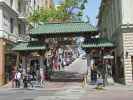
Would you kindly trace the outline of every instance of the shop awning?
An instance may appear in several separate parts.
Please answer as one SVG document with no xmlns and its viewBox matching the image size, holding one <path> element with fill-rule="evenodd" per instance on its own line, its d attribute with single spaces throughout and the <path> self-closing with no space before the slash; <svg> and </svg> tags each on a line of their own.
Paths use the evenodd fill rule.
<svg viewBox="0 0 133 100">
<path fill-rule="evenodd" d="M 80 46 L 83 48 L 104 48 L 105 47 L 110 48 L 114 47 L 114 44 L 112 42 L 105 38 L 93 38 L 85 40 L 83 44 Z"/>
<path fill-rule="evenodd" d="M 96 35 L 98 33 L 96 27 L 95 27 L 88 23 L 82 22 L 72 22 L 70 23 L 46 23 L 37 27 L 37 28 L 31 30 L 30 36 L 33 37 L 40 37 L 38 36 L 43 37 L 41 36 L 46 37 L 60 37 L 64 36 L 65 37 L 70 36 L 68 37 L 76 36 L 80 36 L 91 35 L 95 34 Z"/>
<path fill-rule="evenodd" d="M 29 51 L 42 50 L 46 50 L 46 45 L 45 44 L 34 41 L 30 41 L 32 42 L 21 42 L 16 44 L 12 49 L 14 51 Z"/>
</svg>

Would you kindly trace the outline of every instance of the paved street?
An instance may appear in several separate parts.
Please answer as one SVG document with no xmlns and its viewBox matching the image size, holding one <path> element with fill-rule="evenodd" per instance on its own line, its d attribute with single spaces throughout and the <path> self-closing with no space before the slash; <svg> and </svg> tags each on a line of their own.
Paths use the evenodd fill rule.
<svg viewBox="0 0 133 100">
<path fill-rule="evenodd" d="M 74 72 L 76 72 L 81 74 L 85 74 L 87 70 L 87 62 L 85 58 L 84 60 L 80 57 L 81 58 L 75 59 L 77 60 L 70 65 L 70 66 L 65 67 L 65 71 Z"/>
<path fill-rule="evenodd" d="M 80 81 L 80 83 L 83 79 L 84 74 L 86 74 L 87 69 L 87 65 L 86 67 L 87 63 L 86 60 L 82 60 L 82 58 L 79 58 L 77 59 L 72 63 L 68 66 L 65 66 L 65 68 L 58 72 L 58 71 L 53 73 L 51 77 L 52 80 L 56 81 L 60 81 L 64 82 L 64 81 L 68 82 L 69 81 L 70 82 L 75 81 L 73 82 L 77 81 L 75 82 Z"/>
<path fill-rule="evenodd" d="M 45 88 L 41 88 L 25 89 L 13 89 L 9 87 L 4 87 L 0 89 L 0 100 L 114 100 L 118 99 L 123 100 L 133 100 L 133 87 L 127 87 L 120 85 L 116 85 L 107 87 L 103 90 L 99 90 L 93 89 L 96 87 L 92 85 L 88 85 L 87 87 L 83 88 L 81 82 L 47 82 Z M 79 58 L 69 66 L 66 66 L 65 71 L 69 71 L 73 72 L 75 71 L 79 73 L 84 73 L 86 68 L 81 66 L 85 66 L 85 59 L 84 61 L 80 58 Z"/>
<path fill-rule="evenodd" d="M 20 89 L 1 89 L 0 92 L 0 100 L 119 100 L 117 99 L 124 100 L 133 100 L 133 88 L 129 88 L 123 87 L 124 88 L 118 87 L 116 88 L 115 86 L 110 88 L 106 88 L 105 90 L 95 90 L 93 86 L 86 88 L 82 88 L 81 89 L 80 84 L 76 83 L 71 83 L 71 86 L 70 83 L 68 83 L 61 86 L 57 88 L 49 89 L 26 89 L 28 90 Z M 58 84 L 57 82 L 56 84 Z M 61 83 L 60 85 L 62 85 Z"/>
</svg>

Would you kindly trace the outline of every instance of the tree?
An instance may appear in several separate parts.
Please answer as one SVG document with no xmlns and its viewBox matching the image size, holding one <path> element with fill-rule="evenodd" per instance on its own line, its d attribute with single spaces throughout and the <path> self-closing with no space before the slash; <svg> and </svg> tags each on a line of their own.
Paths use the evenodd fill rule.
<svg viewBox="0 0 133 100">
<path fill-rule="evenodd" d="M 38 23 L 39 21 L 40 15 L 40 11 L 39 13 L 36 9 L 33 14 L 28 17 L 28 21 L 35 23 Z"/>
<path fill-rule="evenodd" d="M 71 13 L 73 9 L 73 8 L 78 7 L 78 2 L 80 1 L 74 0 L 64 0 L 57 9 L 55 8 L 41 8 L 33 11 L 33 14 L 31 15 L 27 18 L 29 22 L 36 23 L 36 24 L 48 22 L 63 22 L 68 21 L 71 17 L 72 13 Z M 78 15 L 79 17 L 79 15 L 82 16 L 82 15 L 81 11 Z"/>
<path fill-rule="evenodd" d="M 57 21 L 61 20 L 59 21 L 64 21 L 68 19 L 69 19 L 70 14 L 68 13 L 64 7 L 64 5 L 60 5 L 62 6 L 58 7 L 58 9 L 52 8 L 47 8 L 49 9 L 43 8 L 39 9 L 34 11 L 34 13 L 28 17 L 28 21 L 34 23 L 41 23 L 41 22 L 45 23 L 46 22 Z"/>
</svg>

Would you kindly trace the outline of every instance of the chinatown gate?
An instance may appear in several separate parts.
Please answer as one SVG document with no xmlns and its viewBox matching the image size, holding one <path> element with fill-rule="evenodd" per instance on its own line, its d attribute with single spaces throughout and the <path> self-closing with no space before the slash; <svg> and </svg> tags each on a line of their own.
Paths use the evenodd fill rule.
<svg viewBox="0 0 133 100">
<path fill-rule="evenodd" d="M 96 28 L 88 23 L 80 22 L 70 22 L 66 23 L 46 23 L 37 27 L 38 28 L 33 29 L 29 35 L 31 39 L 30 40 L 29 42 L 19 42 L 13 47 L 15 48 L 11 49 L 17 53 L 16 64 L 15 68 L 13 69 L 17 69 L 22 70 L 23 74 L 25 74 L 30 70 L 35 71 L 41 74 L 47 80 L 49 79 L 50 73 L 50 72 L 54 71 L 53 65 L 53 61 L 56 55 L 59 54 L 59 49 L 64 47 L 64 45 L 74 45 L 74 40 L 71 38 L 76 37 L 85 37 L 86 39 L 90 39 L 98 34 L 98 32 Z M 85 49 L 88 53 L 89 49 L 87 50 L 88 47 L 85 47 L 85 44 L 84 47 Z M 107 46 L 108 48 L 108 45 L 105 45 L 105 47 Z M 110 46 L 113 47 L 113 44 Z M 104 41 L 107 42 L 109 41 Z M 50 63 L 45 63 L 48 62 Z M 88 72 L 90 72 L 89 70 Z M 68 39 L 65 39 L 66 38 Z"/>
</svg>

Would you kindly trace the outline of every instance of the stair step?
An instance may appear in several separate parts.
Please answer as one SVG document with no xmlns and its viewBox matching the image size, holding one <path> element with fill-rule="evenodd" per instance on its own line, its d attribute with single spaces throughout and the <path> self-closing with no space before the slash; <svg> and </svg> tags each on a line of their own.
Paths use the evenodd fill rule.
<svg viewBox="0 0 133 100">
<path fill-rule="evenodd" d="M 69 78 L 70 79 L 66 78 L 67 79 L 63 78 L 64 79 L 52 78 L 54 79 L 50 79 L 50 81 L 59 82 L 80 82 L 84 80 L 82 79 L 76 78 L 78 79 L 72 78 L 71 79 Z"/>
</svg>

